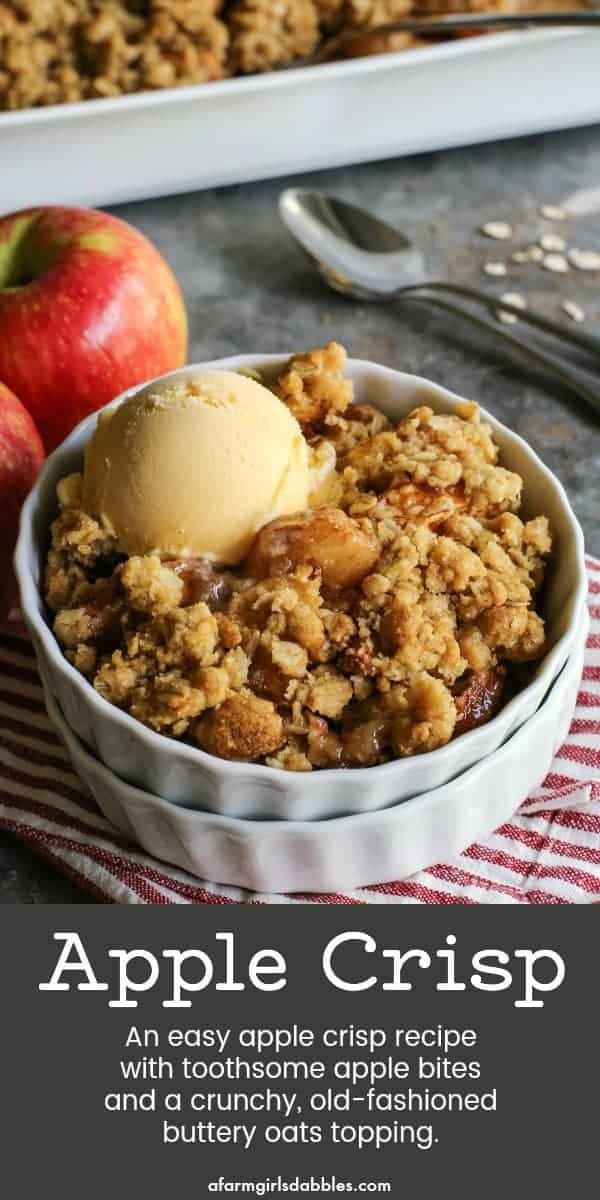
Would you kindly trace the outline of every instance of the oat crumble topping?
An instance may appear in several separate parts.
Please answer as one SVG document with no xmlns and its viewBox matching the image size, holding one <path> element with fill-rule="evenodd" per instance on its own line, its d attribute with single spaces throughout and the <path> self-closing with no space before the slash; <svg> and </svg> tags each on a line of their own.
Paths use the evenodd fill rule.
<svg viewBox="0 0 600 1200">
<path fill-rule="evenodd" d="M 341 0 L 0 0 L 0 111 L 42 106 L 213 81 L 234 75 L 267 71 L 310 56 L 325 37 L 344 31 L 358 30 L 360 36 L 332 50 L 330 57 L 354 57 L 415 48 L 428 43 L 410 33 L 376 33 L 369 29 L 409 14 L 466 7 L 453 0 Z M 493 4 L 470 0 L 469 9 L 518 7 L 518 0 L 497 0 Z M 552 0 L 536 0 L 545 9 Z"/>
<path fill-rule="evenodd" d="M 395 425 L 370 403 L 352 404 L 353 386 L 344 374 L 345 350 L 334 344 L 293 355 L 272 387 L 298 418 L 310 446 L 328 445 L 333 466 L 317 508 L 272 521 L 260 530 L 246 560 L 237 569 L 221 569 L 203 560 L 162 560 L 156 555 L 124 558 L 112 538 L 81 507 L 81 476 L 72 475 L 58 483 L 58 506 L 46 568 L 46 598 L 56 634 L 68 659 L 104 697 L 158 732 L 191 741 L 212 754 L 293 770 L 374 765 L 398 757 L 433 750 L 493 715 L 518 681 L 515 672 L 544 653 L 544 622 L 535 607 L 552 541 L 547 518 L 520 519 L 522 479 L 499 463 L 499 451 L 476 403 L 464 402 L 453 416 L 421 404 Z"/>
<path fill-rule="evenodd" d="M 358 29 L 404 15 L 410 8 L 410 0 L 11 0 L 0 0 L 0 110 L 10 110 L 126 94 L 140 91 L 213 81 L 237 74 L 263 72 L 311 55 L 323 37 L 341 28 Z M 408 48 L 420 42 L 408 34 L 366 36 L 347 50 L 352 56 Z"/>
</svg>

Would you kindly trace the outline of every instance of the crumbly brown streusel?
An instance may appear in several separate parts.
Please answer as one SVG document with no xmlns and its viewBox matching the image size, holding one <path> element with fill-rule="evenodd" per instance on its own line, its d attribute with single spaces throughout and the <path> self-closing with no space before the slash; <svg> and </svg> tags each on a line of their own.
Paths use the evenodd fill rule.
<svg viewBox="0 0 600 1200">
<path fill-rule="evenodd" d="M 311 55 L 324 36 L 347 30 L 363 31 L 358 38 L 331 48 L 329 58 L 353 57 L 414 48 L 425 43 L 408 32 L 371 34 L 367 28 L 402 17 L 414 9 L 427 12 L 434 2 L 430 0 L 345 0 L 0 0 L 0 111 L 84 100 L 216 80 L 233 75 L 267 71 Z M 467 7 L 518 8 L 521 0 L 498 0 L 492 4 L 471 0 Z M 459 0 L 436 0 L 435 11 L 455 8 Z M 544 8 L 561 0 L 536 0 Z"/>
<path fill-rule="evenodd" d="M 344 376 L 345 350 L 335 343 L 293 356 L 272 387 L 297 417 L 311 446 L 332 462 L 317 508 L 272 521 L 260 530 L 244 564 L 223 572 L 203 560 L 165 561 L 154 555 L 124 559 L 112 539 L 81 507 L 81 476 L 69 476 L 58 485 L 59 514 L 54 523 L 46 573 L 46 597 L 64 653 L 102 695 L 155 730 L 194 741 L 209 752 L 228 758 L 260 761 L 290 770 L 374 765 L 396 757 L 432 750 L 491 716 L 501 705 L 513 665 L 537 659 L 544 650 L 544 625 L 535 605 L 552 541 L 545 516 L 523 522 L 519 516 L 522 480 L 498 463 L 498 449 L 475 403 L 463 402 L 456 415 L 437 414 L 428 406 L 417 407 L 394 426 L 370 403 L 352 404 L 353 384 Z"/>
</svg>

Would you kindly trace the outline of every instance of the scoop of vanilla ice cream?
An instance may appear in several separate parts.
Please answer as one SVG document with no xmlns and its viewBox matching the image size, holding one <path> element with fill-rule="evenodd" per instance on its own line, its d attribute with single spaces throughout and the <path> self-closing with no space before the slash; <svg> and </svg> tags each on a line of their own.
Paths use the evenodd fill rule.
<svg viewBox="0 0 600 1200">
<path fill-rule="evenodd" d="M 310 487 L 308 448 L 296 419 L 275 395 L 253 379 L 230 371 L 206 370 L 152 384 L 124 401 L 102 411 L 86 451 L 82 507 L 116 537 L 120 549 L 127 554 L 157 553 L 165 557 L 202 556 L 228 565 L 240 562 L 246 554 L 257 530 L 272 518 L 307 508 Z"/>
</svg>

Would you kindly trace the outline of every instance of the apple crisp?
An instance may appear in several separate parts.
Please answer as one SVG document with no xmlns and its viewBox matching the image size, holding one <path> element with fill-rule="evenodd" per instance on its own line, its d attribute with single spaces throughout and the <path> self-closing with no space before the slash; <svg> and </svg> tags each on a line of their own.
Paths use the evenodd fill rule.
<svg viewBox="0 0 600 1200">
<path fill-rule="evenodd" d="M 82 479 L 77 473 L 61 480 L 46 569 L 46 599 L 63 653 L 101 695 L 159 733 L 188 740 L 212 754 L 292 770 L 369 766 L 434 749 L 492 717 L 519 681 L 519 670 L 544 654 L 544 622 L 536 607 L 552 540 L 546 517 L 520 518 L 522 479 L 499 462 L 499 451 L 476 403 L 464 401 L 452 416 L 420 404 L 395 424 L 370 402 L 353 403 L 353 384 L 344 374 L 346 355 L 340 344 L 294 354 L 275 381 L 265 381 L 298 419 L 309 446 L 318 487 L 309 510 L 273 520 L 260 529 L 244 562 L 225 570 L 204 559 L 163 559 L 155 554 L 124 557 L 114 539 L 81 507 Z"/>
<path fill-rule="evenodd" d="M 415 48 L 425 43 L 409 33 L 372 33 L 371 28 L 416 12 L 455 10 L 459 0 L 454 0 L 371 0 L 0 0 L 0 110 L 15 110 L 213 81 L 239 74 L 263 72 L 310 57 L 325 37 L 356 29 L 361 36 L 331 49 L 326 58 L 361 56 Z M 522 7 L 521 0 L 498 0 L 485 6 L 503 11 Z M 471 0 L 466 7 L 479 11 L 484 0 Z M 561 0 L 537 0 L 545 8 Z"/>
</svg>

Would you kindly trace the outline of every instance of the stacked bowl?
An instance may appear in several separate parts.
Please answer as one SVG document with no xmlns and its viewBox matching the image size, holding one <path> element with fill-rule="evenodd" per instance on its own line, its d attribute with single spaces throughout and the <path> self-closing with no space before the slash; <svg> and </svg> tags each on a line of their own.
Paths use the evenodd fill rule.
<svg viewBox="0 0 600 1200">
<path fill-rule="evenodd" d="M 43 569 L 59 478 L 81 468 L 84 449 L 95 427 L 96 415 L 84 420 L 47 462 L 24 507 L 16 558 L 24 618 L 34 643 L 50 716 L 65 740 L 75 767 L 108 818 L 150 853 L 200 877 L 262 891 L 335 891 L 404 877 L 455 854 L 500 825 L 543 778 L 569 727 L 581 675 L 588 620 L 586 604 L 587 583 L 582 534 L 561 484 L 522 439 L 484 412 L 501 450 L 503 464 L 524 479 L 523 516 L 548 515 L 555 543 L 544 587 L 543 609 L 548 635 L 546 652 L 527 685 L 488 722 L 432 752 L 369 768 L 292 773 L 255 764 L 220 760 L 187 743 L 166 738 L 104 700 L 66 659 L 51 630 L 43 597 Z M 438 412 L 454 412 L 461 398 L 428 381 L 364 361 L 350 360 L 347 369 L 359 404 L 367 399 L 396 421 L 416 405 L 427 404 Z M 171 373 L 175 379 L 204 368 L 259 369 L 263 377 L 276 376 L 286 358 L 252 354 L 197 365 Z"/>
</svg>

